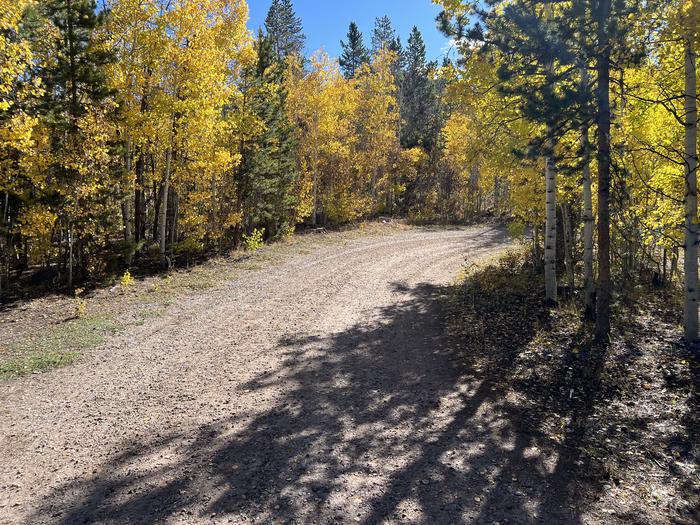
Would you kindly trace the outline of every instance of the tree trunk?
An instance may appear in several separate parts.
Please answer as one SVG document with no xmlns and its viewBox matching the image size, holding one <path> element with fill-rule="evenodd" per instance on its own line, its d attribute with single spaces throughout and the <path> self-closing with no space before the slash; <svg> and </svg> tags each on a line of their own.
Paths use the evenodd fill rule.
<svg viewBox="0 0 700 525">
<path fill-rule="evenodd" d="M 170 175 L 172 155 L 172 148 L 168 147 L 166 154 L 166 165 L 165 174 L 162 186 L 161 192 L 158 223 L 158 237 L 160 245 L 160 264 L 163 269 L 168 268 L 166 251 L 167 245 L 167 223 L 168 197 L 170 182 Z"/>
<path fill-rule="evenodd" d="M 128 195 L 124 200 L 122 208 L 123 209 L 124 231 L 124 237 L 127 242 L 133 242 L 133 221 L 132 212 L 131 199 Z M 129 188 L 131 185 L 131 140 L 127 139 L 125 158 L 125 167 L 127 174 L 127 179 L 129 182 Z"/>
<path fill-rule="evenodd" d="M 593 260 L 594 233 L 595 221 L 592 200 L 592 185 L 590 168 L 591 150 L 589 139 L 589 128 L 586 114 L 581 133 L 582 156 L 583 164 L 582 169 L 584 240 L 584 251 L 583 255 L 584 271 L 584 295 L 585 315 L 586 319 L 593 319 L 595 315 L 594 307 L 595 286 Z M 581 88 L 584 93 L 588 91 L 589 82 L 587 69 L 585 65 L 581 68 Z"/>
<path fill-rule="evenodd" d="M 557 181 L 556 171 L 553 158 L 554 152 L 554 139 L 548 138 L 546 145 L 545 169 L 546 187 L 546 213 L 545 236 L 544 266 L 545 278 L 545 298 L 548 303 L 553 304 L 557 303 L 557 278 L 556 274 L 557 270 L 556 265 L 557 222 L 556 203 Z M 548 136 L 552 130 L 548 129 Z"/>
<path fill-rule="evenodd" d="M 173 189 L 171 192 L 173 196 L 172 215 L 171 237 L 170 246 L 170 252 L 172 257 L 174 257 L 175 246 L 177 242 L 178 219 L 179 209 L 179 196 L 177 192 Z"/>
<path fill-rule="evenodd" d="M 134 195 L 134 206 L 135 238 L 136 242 L 142 242 L 145 238 L 146 227 L 145 208 L 144 177 L 145 167 L 145 159 L 143 153 L 141 152 L 136 164 L 136 185 Z"/>
<path fill-rule="evenodd" d="M 571 214 L 570 207 L 568 203 L 561 204 L 562 223 L 564 247 L 564 258 L 566 269 L 567 285 L 569 294 L 573 294 L 575 285 L 574 278 L 574 270 L 573 239 L 571 225 Z"/>
<path fill-rule="evenodd" d="M 685 286 L 684 309 L 684 333 L 685 339 L 688 344 L 696 343 L 698 339 L 698 301 L 700 297 L 698 285 L 698 220 L 697 197 L 697 170 L 698 166 L 697 135 L 698 120 L 697 109 L 697 72 L 696 67 L 697 57 L 693 44 L 693 35 L 689 34 L 686 39 L 685 46 L 685 149 L 684 153 L 686 169 L 685 178 L 685 239 L 684 266 Z"/>
<path fill-rule="evenodd" d="M 73 289 L 73 232 L 72 223 L 69 223 L 68 230 L 68 240 L 67 238 L 68 246 L 67 271 L 67 284 L 69 289 Z"/>
<path fill-rule="evenodd" d="M 610 328 L 611 270 L 610 257 L 610 169 L 611 165 L 610 136 L 611 119 L 609 87 L 610 83 L 610 56 L 608 26 L 611 9 L 611 0 L 600 0 L 598 7 L 597 47 L 598 46 L 596 61 L 598 76 L 597 103 L 598 107 L 597 119 L 598 129 L 597 133 L 598 195 L 598 276 L 596 306 L 596 337 L 598 341 L 604 343 L 609 340 Z"/>
<path fill-rule="evenodd" d="M 318 165 L 319 161 L 318 142 L 318 126 L 317 117 L 315 114 L 314 119 L 314 134 L 313 157 L 312 161 L 313 165 L 313 202 L 312 223 L 313 227 L 317 225 L 318 207 Z"/>
<path fill-rule="evenodd" d="M 536 272 L 539 272 L 541 267 L 541 259 L 539 246 L 540 244 L 539 234 L 540 226 L 539 222 L 535 222 L 533 226 L 533 247 L 534 267 Z"/>
</svg>

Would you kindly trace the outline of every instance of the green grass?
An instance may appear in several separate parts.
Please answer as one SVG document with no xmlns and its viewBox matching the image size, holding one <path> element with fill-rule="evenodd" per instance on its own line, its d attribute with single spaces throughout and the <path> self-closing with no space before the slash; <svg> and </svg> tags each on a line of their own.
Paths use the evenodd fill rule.
<svg viewBox="0 0 700 525">
<path fill-rule="evenodd" d="M 109 316 L 92 316 L 73 320 L 56 325 L 40 336 L 14 341 L 0 350 L 0 379 L 9 379 L 23 376 L 38 372 L 44 372 L 73 363 L 79 356 L 79 351 L 95 347 L 103 343 L 108 335 L 115 333 L 119 330 L 119 325 Z"/>
<path fill-rule="evenodd" d="M 106 336 L 119 330 L 118 326 L 110 316 L 90 316 L 73 320 L 56 325 L 46 333 L 41 336 L 20 341 L 10 344 L 8 350 L 12 353 L 26 353 L 49 352 L 72 350 L 78 350 L 95 347 L 104 342 Z"/>
<path fill-rule="evenodd" d="M 36 373 L 41 373 L 72 364 L 78 357 L 78 352 L 57 352 L 51 351 L 43 353 L 37 353 L 15 357 L 5 360 L 0 360 L 0 380 L 13 379 Z"/>
</svg>

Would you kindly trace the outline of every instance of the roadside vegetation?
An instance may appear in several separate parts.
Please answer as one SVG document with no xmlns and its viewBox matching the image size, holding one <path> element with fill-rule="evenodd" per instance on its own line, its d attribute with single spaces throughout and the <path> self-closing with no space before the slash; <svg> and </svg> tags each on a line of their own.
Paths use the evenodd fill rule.
<svg viewBox="0 0 700 525">
<path fill-rule="evenodd" d="M 468 376 L 500 394 L 499 412 L 507 415 L 510 433 L 519 437 L 516 443 L 534 444 L 542 454 L 560 458 L 550 482 L 566 485 L 569 498 L 602 523 L 694 523 L 700 518 L 700 391 L 700 363 L 682 342 L 681 291 L 673 287 L 638 286 L 625 290 L 612 305 L 613 319 L 610 341 L 602 352 L 591 335 L 592 329 L 580 314 L 583 298 L 579 295 L 563 299 L 559 308 L 553 312 L 541 301 L 542 287 L 541 273 L 533 262 L 531 250 L 523 247 L 508 254 L 472 268 L 449 296 L 447 311 L 447 331 Z"/>
</svg>

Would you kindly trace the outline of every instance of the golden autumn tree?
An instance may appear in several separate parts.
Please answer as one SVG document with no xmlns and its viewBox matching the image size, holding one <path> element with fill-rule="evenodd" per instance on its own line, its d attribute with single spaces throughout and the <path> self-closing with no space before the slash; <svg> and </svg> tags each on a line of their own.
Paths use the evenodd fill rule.
<svg viewBox="0 0 700 525">
<path fill-rule="evenodd" d="M 231 171 L 241 158 L 229 149 L 224 108 L 238 95 L 236 80 L 250 51 L 250 38 L 246 28 L 247 4 L 243 1 L 210 0 L 205 2 L 186 0 L 168 3 L 121 0 L 114 3 L 109 32 L 118 57 L 110 72 L 110 78 L 116 90 L 123 95 L 120 101 L 123 117 L 122 135 L 126 144 L 125 165 L 133 194 L 124 203 L 125 237 L 140 242 L 147 238 L 146 224 L 153 225 L 151 238 L 158 243 L 161 262 L 166 265 L 166 251 L 179 246 L 186 251 L 202 249 L 205 243 L 217 243 L 222 234 L 236 219 L 223 200 L 231 196 Z M 155 205 L 147 210 L 145 195 L 150 187 Z M 149 162 L 152 168 L 149 174 L 145 167 Z"/>
</svg>

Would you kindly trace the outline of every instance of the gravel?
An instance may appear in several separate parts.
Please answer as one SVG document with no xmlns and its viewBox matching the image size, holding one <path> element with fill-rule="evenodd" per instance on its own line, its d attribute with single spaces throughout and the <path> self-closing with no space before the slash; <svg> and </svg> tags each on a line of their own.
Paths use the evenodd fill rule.
<svg viewBox="0 0 700 525">
<path fill-rule="evenodd" d="M 104 524 L 295 523 L 426 523 L 493 522 L 488 505 L 500 507 L 500 523 L 536 522 L 543 511 L 531 498 L 500 500 L 487 490 L 499 467 L 499 455 L 483 454 L 483 433 L 507 446 L 508 434 L 498 435 L 503 420 L 495 408 L 468 395 L 478 386 L 461 377 L 443 333 L 439 301 L 464 264 L 502 251 L 510 243 L 501 227 L 408 228 L 379 235 L 352 237 L 323 233 L 324 241 L 271 267 L 251 271 L 208 292 L 183 297 L 162 315 L 117 335 L 70 367 L 0 384 L 0 524 Z M 527 473 L 513 472 L 513 479 L 527 479 Z M 541 468 L 553 463 L 548 457 Z"/>
</svg>

